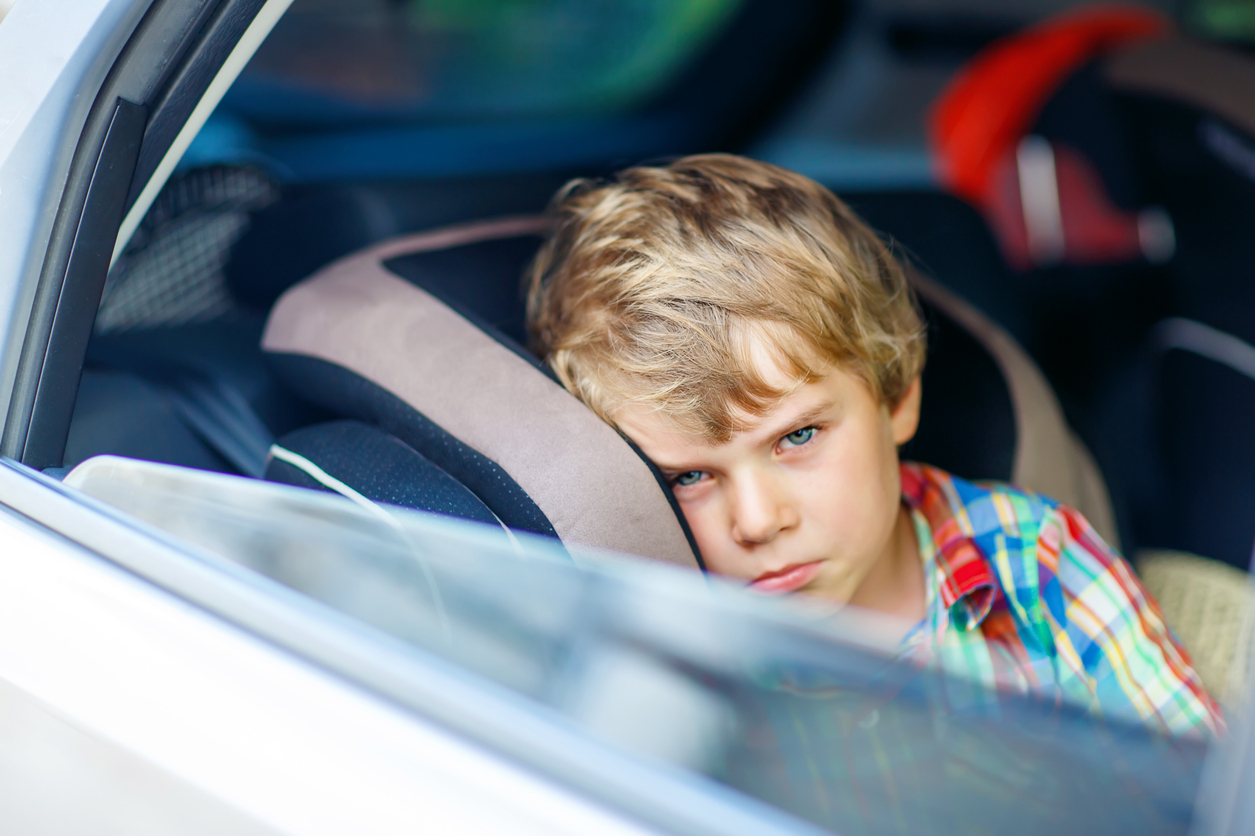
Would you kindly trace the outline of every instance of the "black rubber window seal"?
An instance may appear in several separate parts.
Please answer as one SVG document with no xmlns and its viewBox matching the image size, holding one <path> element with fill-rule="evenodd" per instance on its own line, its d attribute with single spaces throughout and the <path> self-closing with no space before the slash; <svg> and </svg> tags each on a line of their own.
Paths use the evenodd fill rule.
<svg viewBox="0 0 1255 836">
<path fill-rule="evenodd" d="M 0 445 L 0 452 L 39 469 L 60 466 L 77 395 L 83 361 L 122 218 L 163 158 L 212 81 L 266 0 L 154 0 L 126 43 L 97 94 L 78 143 L 58 209 L 30 315 Z"/>
</svg>

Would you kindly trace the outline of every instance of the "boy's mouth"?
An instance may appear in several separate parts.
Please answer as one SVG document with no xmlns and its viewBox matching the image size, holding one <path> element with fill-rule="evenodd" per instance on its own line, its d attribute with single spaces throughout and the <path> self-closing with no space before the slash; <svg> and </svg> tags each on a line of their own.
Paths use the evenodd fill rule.
<svg viewBox="0 0 1255 836">
<path fill-rule="evenodd" d="M 821 569 L 823 561 L 816 561 L 807 563 L 790 565 L 779 570 L 762 574 L 749 584 L 749 588 L 756 592 L 769 595 L 778 595 L 792 592 L 803 587 L 812 581 Z"/>
</svg>

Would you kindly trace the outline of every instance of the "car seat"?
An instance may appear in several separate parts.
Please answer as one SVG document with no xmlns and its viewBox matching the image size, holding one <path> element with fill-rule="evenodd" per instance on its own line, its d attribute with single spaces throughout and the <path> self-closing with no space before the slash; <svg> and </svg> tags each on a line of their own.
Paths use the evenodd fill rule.
<svg viewBox="0 0 1255 836">
<path fill-rule="evenodd" d="M 287 291 L 273 308 L 261 343 L 277 376 L 295 391 L 343 419 L 281 438 L 266 474 L 269 479 L 334 490 L 341 484 L 373 500 L 396 501 L 403 488 L 379 484 L 379 460 L 360 454 L 360 439 L 383 432 L 393 440 L 390 453 L 437 468 L 470 490 L 505 525 L 557 537 L 563 541 L 697 566 L 700 560 L 664 480 L 635 447 L 559 386 L 542 363 L 521 347 L 524 320 L 520 278 L 545 229 L 545 219 L 533 216 L 500 219 L 444 228 L 388 241 L 342 259 Z M 1008 480 L 1079 507 L 1114 544 L 1114 525 L 1102 478 L 1064 420 L 1050 387 L 1013 340 L 976 310 L 920 275 L 913 279 L 928 316 L 932 346 L 926 371 L 920 432 L 906 453 L 968 477 Z"/>
<path fill-rule="evenodd" d="M 262 344 L 278 377 L 298 393 L 338 415 L 360 422 L 359 435 L 377 427 L 397 439 L 414 462 L 428 462 L 470 489 L 505 525 L 588 547 L 619 551 L 691 566 L 699 565 L 697 551 L 660 473 L 614 430 L 567 393 L 504 330 L 519 334 L 522 316 L 506 321 L 502 308 L 520 308 L 518 278 L 545 225 L 540 217 L 521 217 L 447 228 L 378 245 L 334 264 L 284 294 L 271 313 Z M 366 475 L 377 465 L 333 444 L 314 450 L 312 429 L 299 437 L 283 437 L 267 478 L 335 488 L 318 475 L 322 471 L 371 499 L 389 498 L 373 492 Z M 346 434 L 350 425 L 334 424 L 321 431 Z M 301 467 L 308 459 L 319 471 Z"/>
</svg>

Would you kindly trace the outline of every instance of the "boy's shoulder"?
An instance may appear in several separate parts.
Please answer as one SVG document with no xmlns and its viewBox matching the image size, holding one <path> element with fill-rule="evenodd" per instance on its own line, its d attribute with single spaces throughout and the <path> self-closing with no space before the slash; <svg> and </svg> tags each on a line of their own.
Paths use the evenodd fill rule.
<svg viewBox="0 0 1255 836">
<path fill-rule="evenodd" d="M 996 535 L 1024 541 L 1035 541 L 1045 520 L 1053 516 L 1060 506 L 1056 501 L 1031 491 L 1002 482 L 990 481 L 969 481 L 939 468 L 923 464 L 906 462 L 901 466 L 903 494 L 910 505 L 923 513 L 935 535 L 942 534 L 945 529 L 951 529 L 951 534 L 977 540 Z"/>
<path fill-rule="evenodd" d="M 969 481 L 929 465 L 906 463 L 902 466 L 904 499 L 926 518 L 937 556 L 949 575 L 960 562 L 969 564 L 968 572 L 983 582 L 1003 588 L 1003 592 L 1032 597 L 1045 592 L 1057 596 L 1061 607 L 1065 599 L 1082 595 L 1111 597 L 1118 607 L 1124 607 L 1126 582 L 1108 583 L 1105 579 L 1115 576 L 1122 579 L 1132 573 L 1118 553 L 1099 536 L 1080 512 L 1040 494 L 1001 482 Z"/>
<path fill-rule="evenodd" d="M 936 546 L 938 601 L 945 607 L 935 616 L 947 629 L 937 632 L 938 642 L 962 650 L 954 656 L 956 666 L 969 674 L 972 649 L 988 642 L 1014 646 L 1008 655 L 987 657 L 1016 659 L 1017 672 L 1031 668 L 1039 678 L 1035 687 L 1109 716 L 1145 722 L 1174 734 L 1223 729 L 1223 719 L 1191 665 L 1188 654 L 1171 633 L 1156 603 L 1138 580 L 1131 567 L 1094 530 L 1080 512 L 1038 494 L 998 482 L 970 482 L 930 466 L 903 463 L 903 498 L 926 518 Z M 994 685 L 1024 686 L 1024 679 L 1001 680 L 993 663 L 975 673 Z"/>
</svg>

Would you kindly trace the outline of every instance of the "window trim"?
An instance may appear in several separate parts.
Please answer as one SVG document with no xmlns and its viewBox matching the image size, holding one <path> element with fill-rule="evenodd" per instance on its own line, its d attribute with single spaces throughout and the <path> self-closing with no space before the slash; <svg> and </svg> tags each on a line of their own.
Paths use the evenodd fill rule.
<svg viewBox="0 0 1255 836">
<path fill-rule="evenodd" d="M 162 185 L 197 130 L 222 94 L 292 0 L 155 0 L 131 34 L 96 96 L 75 151 L 52 230 L 26 328 L 0 446 L 0 453 L 40 469 L 61 464 L 85 354 L 108 269 L 149 204 Z M 117 234 L 129 222 L 127 235 Z"/>
</svg>

